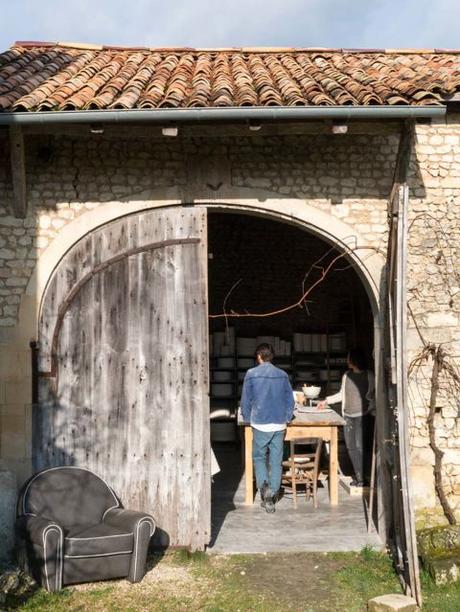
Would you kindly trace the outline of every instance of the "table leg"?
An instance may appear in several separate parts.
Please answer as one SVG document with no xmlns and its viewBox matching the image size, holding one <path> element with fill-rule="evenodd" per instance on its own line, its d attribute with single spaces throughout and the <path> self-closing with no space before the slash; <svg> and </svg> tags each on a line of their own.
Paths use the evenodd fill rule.
<svg viewBox="0 0 460 612">
<path fill-rule="evenodd" d="M 244 464 L 245 472 L 245 504 L 254 504 L 254 485 L 253 481 L 254 477 L 253 468 L 252 449 L 253 443 L 253 433 L 251 427 L 245 427 L 245 466 Z"/>
<path fill-rule="evenodd" d="M 330 451 L 329 456 L 330 460 L 329 465 L 329 486 L 330 502 L 333 506 L 338 504 L 338 438 L 337 427 L 331 427 Z"/>
</svg>

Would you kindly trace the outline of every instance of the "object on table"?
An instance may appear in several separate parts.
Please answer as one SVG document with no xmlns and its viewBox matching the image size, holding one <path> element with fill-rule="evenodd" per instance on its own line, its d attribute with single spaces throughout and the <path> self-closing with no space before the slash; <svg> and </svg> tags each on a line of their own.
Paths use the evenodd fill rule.
<svg viewBox="0 0 460 612">
<path fill-rule="evenodd" d="M 303 392 L 297 391 L 293 391 L 293 395 L 296 405 L 303 405 L 305 400 L 305 397 Z"/>
<path fill-rule="evenodd" d="M 302 390 L 306 398 L 310 400 L 312 399 L 316 399 L 319 395 L 321 391 L 321 387 L 312 385 L 311 386 L 305 385 L 303 385 Z"/>
</svg>

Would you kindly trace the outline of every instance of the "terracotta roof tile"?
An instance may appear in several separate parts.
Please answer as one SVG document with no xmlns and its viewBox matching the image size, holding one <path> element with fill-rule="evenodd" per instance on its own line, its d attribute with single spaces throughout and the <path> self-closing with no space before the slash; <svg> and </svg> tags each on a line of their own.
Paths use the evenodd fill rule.
<svg viewBox="0 0 460 612">
<path fill-rule="evenodd" d="M 42 42 L 19 42 L 0 55 L 0 111 L 21 111 L 156 108 L 258 106 L 323 106 L 346 105 L 437 105 L 460 91 L 460 50 L 391 50 L 258 48 L 228 49 L 165 49 L 125 48 L 96 45 Z"/>
</svg>

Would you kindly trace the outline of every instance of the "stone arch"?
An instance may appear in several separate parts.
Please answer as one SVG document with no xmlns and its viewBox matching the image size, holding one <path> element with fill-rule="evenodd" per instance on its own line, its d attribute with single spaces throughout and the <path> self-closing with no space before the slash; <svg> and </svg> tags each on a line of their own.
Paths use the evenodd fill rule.
<svg viewBox="0 0 460 612">
<path fill-rule="evenodd" d="M 260 216 L 287 223 L 314 234 L 341 251 L 345 251 L 366 290 L 374 320 L 374 355 L 376 378 L 376 396 L 377 422 L 381 431 L 385 430 L 386 387 L 384 375 L 383 344 L 383 313 L 384 291 L 385 253 L 378 251 L 367 242 L 354 227 L 331 214 L 296 198 L 281 198 L 277 195 L 258 190 L 242 188 L 232 192 L 232 197 L 214 197 L 207 199 L 189 199 L 176 198 L 177 193 L 170 193 L 171 199 L 155 198 L 151 191 L 136 201 L 117 201 L 105 203 L 84 213 L 66 225 L 41 255 L 31 277 L 22 300 L 20 309 L 17 341 L 22 343 L 37 338 L 39 316 L 43 298 L 54 271 L 67 251 L 93 230 L 122 217 L 151 209 L 185 206 L 191 202 L 195 205 L 215 210 Z M 387 541 L 385 519 L 387 510 L 379 495 L 378 502 L 378 531 L 383 542 Z M 379 438 L 378 447 L 382 448 L 383 441 Z"/>
<path fill-rule="evenodd" d="M 238 198 L 218 198 L 194 200 L 194 204 L 212 209 L 226 210 L 268 217 L 297 226 L 320 237 L 339 250 L 344 250 L 366 288 L 373 313 L 376 328 L 380 328 L 380 289 L 382 273 L 385 263 L 383 254 L 370 246 L 354 228 L 338 218 L 299 199 L 273 197 L 273 193 L 251 189 L 238 189 Z M 30 279 L 21 303 L 19 314 L 19 327 L 28 339 L 36 337 L 36 328 L 43 295 L 54 270 L 66 252 L 83 237 L 95 229 L 118 218 L 148 209 L 184 205 L 184 202 L 173 197 L 169 199 L 152 199 L 152 194 L 145 193 L 146 199 L 126 202 L 116 201 L 103 204 L 82 214 L 62 228 L 59 233 L 41 255 Z"/>
</svg>

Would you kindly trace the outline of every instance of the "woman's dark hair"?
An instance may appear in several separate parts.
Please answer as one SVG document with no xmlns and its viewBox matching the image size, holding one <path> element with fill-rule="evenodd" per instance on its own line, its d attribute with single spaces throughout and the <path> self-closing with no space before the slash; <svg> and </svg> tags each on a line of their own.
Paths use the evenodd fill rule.
<svg viewBox="0 0 460 612">
<path fill-rule="evenodd" d="M 271 344 L 265 343 L 261 343 L 256 349 L 255 355 L 260 357 L 264 362 L 270 362 L 273 360 L 274 356 L 274 350 Z"/>
<path fill-rule="evenodd" d="M 349 350 L 348 355 L 348 360 L 360 370 L 367 370 L 367 360 L 365 355 L 363 351 L 360 347 L 354 347 Z"/>
</svg>

